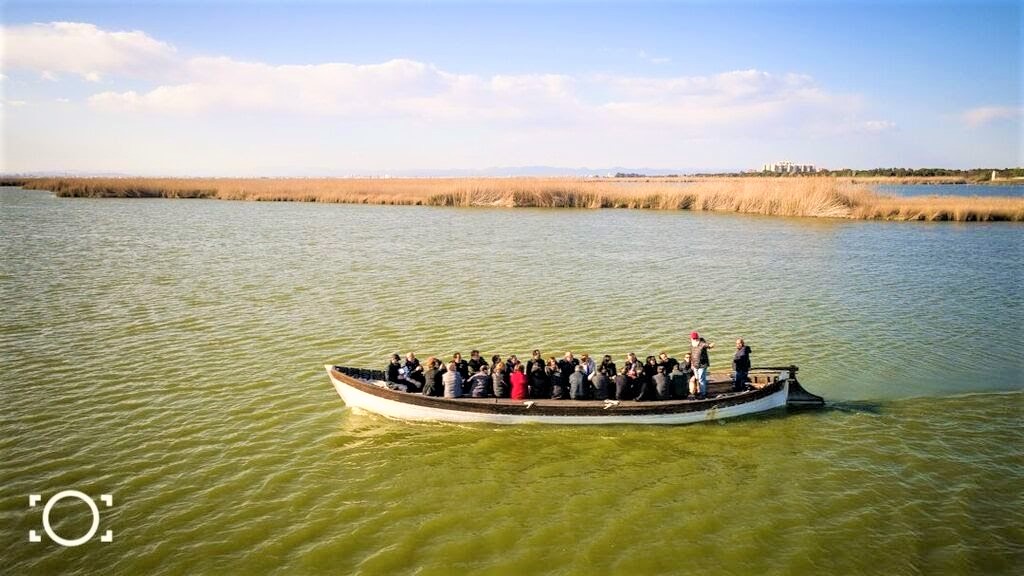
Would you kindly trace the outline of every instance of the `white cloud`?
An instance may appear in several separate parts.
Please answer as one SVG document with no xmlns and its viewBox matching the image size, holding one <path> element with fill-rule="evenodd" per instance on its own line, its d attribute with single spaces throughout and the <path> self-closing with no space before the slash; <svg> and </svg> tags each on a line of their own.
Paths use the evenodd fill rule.
<svg viewBox="0 0 1024 576">
<path fill-rule="evenodd" d="M 866 132 L 877 133 L 894 130 L 898 127 L 895 122 L 884 120 L 871 120 L 862 123 L 862 131 Z"/>
<path fill-rule="evenodd" d="M 193 115 L 236 111 L 366 119 L 387 117 L 436 122 L 550 127 L 601 126 L 611 129 L 679 129 L 681 137 L 700 137 L 728 132 L 763 135 L 771 133 L 884 131 L 893 128 L 890 122 L 858 118 L 862 103 L 859 96 L 830 92 L 809 76 L 742 69 L 704 76 L 659 77 L 544 74 L 494 75 L 462 74 L 410 59 L 397 59 L 375 64 L 328 63 L 278 65 L 212 56 L 181 58 L 175 48 L 140 31 L 107 31 L 86 23 L 58 22 L 4 27 L 5 68 L 34 70 L 46 78 L 72 73 L 90 82 L 104 81 L 112 87 L 87 98 L 92 108 L 113 113 Z M 141 82 L 149 88 L 116 89 L 120 78 Z M 639 51 L 639 56 L 652 62 L 664 60 Z"/>
<path fill-rule="evenodd" d="M 994 122 L 1005 120 L 1007 121 L 1016 119 L 1024 116 L 1024 107 L 1000 106 L 984 106 L 966 110 L 961 115 L 961 120 L 969 127 L 974 128 Z"/>
<path fill-rule="evenodd" d="M 170 45 L 155 39 L 140 31 L 106 31 L 87 23 L 65 22 L 41 23 L 0 27 L 4 48 L 3 65 L 5 69 L 30 69 L 52 76 L 59 73 L 75 74 L 92 81 L 98 81 L 103 75 L 116 74 L 147 76 L 174 65 L 175 49 Z"/>
<path fill-rule="evenodd" d="M 220 58 L 194 58 L 184 66 L 189 82 L 162 85 L 147 91 L 105 91 L 89 98 L 90 105 L 106 111 L 197 114 L 212 111 L 251 111 L 364 118 L 385 116 L 411 118 L 425 121 L 506 122 L 558 125 L 573 123 L 614 123 L 653 127 L 679 127 L 693 130 L 733 128 L 742 129 L 775 125 L 791 130 L 854 113 L 860 105 L 859 98 L 826 92 L 807 76 L 791 74 L 779 75 L 753 70 L 731 72 L 710 76 L 662 78 L 593 76 L 586 77 L 552 74 L 497 75 L 487 76 L 451 73 L 421 61 L 397 60 L 368 65 L 333 63 L 310 65 L 273 65 Z"/>
</svg>

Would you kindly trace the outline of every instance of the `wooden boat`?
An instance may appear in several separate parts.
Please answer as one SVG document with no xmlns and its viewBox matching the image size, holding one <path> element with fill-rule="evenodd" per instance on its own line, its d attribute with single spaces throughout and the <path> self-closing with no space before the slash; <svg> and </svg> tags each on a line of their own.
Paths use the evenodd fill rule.
<svg viewBox="0 0 1024 576">
<path fill-rule="evenodd" d="M 382 371 L 327 365 L 325 369 L 337 392 L 349 407 L 401 420 L 467 423 L 515 424 L 536 423 L 573 425 L 582 424 L 685 424 L 741 416 L 791 406 L 811 407 L 824 405 L 824 399 L 804 390 L 796 378 L 797 366 L 752 369 L 749 374 L 750 390 L 732 393 L 732 384 L 727 375 L 713 374 L 708 386 L 708 398 L 701 400 L 637 401 L 593 400 L 554 400 L 546 399 L 514 400 L 506 398 L 466 398 L 448 399 L 394 390 L 389 387 Z"/>
</svg>

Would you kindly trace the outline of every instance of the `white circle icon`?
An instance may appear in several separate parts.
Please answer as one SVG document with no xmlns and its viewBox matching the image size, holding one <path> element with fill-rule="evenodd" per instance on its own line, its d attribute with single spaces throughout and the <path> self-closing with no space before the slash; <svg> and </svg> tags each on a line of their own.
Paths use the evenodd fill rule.
<svg viewBox="0 0 1024 576">
<path fill-rule="evenodd" d="M 42 521 L 44 530 L 49 537 L 55 542 L 66 547 L 71 547 L 78 546 L 86 542 L 94 536 L 99 526 L 99 511 L 94 500 L 87 495 L 77 490 L 65 490 L 56 494 L 47 501 L 43 511 Z M 92 515 L 92 524 L 89 531 L 84 535 L 76 539 L 65 539 L 55 533 L 50 524 L 50 514 L 53 507 L 56 503 L 66 498 L 76 498 L 86 503 L 90 508 Z"/>
</svg>

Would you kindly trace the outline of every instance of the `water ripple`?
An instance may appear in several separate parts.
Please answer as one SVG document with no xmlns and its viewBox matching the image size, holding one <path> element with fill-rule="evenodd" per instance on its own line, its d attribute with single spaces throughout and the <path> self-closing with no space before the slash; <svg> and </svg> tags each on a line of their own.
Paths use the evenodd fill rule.
<svg viewBox="0 0 1024 576">
<path fill-rule="evenodd" d="M 471 210 L 172 201 L 53 200 L 42 193 L 0 193 L 0 351 L 5 369 L 0 417 L 2 556 L 10 573 L 291 573 L 877 573 L 1015 573 L 1023 563 L 1022 436 L 1021 231 L 1016 227 L 796 221 L 741 216 L 614 211 Z M 325 361 L 379 366 L 387 353 L 415 349 L 421 357 L 478 347 L 487 354 L 585 352 L 622 356 L 666 350 L 680 358 L 693 328 L 716 340 L 714 367 L 726 369 L 730 339 L 746 336 L 758 363 L 798 362 L 805 385 L 833 401 L 826 411 L 773 414 L 682 428 L 497 427 L 398 423 L 345 409 L 321 371 Z M 116 496 L 102 522 L 115 528 L 115 543 L 67 549 L 26 543 L 25 535 L 40 519 L 23 507 L 29 493 L 51 494 L 68 487 Z M 60 526 L 73 533 L 85 516 L 70 510 Z"/>
</svg>

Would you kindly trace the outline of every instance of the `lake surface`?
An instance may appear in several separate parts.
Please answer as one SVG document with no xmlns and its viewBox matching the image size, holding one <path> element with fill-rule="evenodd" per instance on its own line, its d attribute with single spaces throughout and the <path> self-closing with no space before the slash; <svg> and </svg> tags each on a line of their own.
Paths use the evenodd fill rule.
<svg viewBox="0 0 1024 576">
<path fill-rule="evenodd" d="M 1002 185 L 955 184 L 943 184 L 939 185 L 879 185 L 874 187 L 879 193 L 901 196 L 998 196 L 1020 197 L 1024 196 L 1024 184 Z"/>
<path fill-rule="evenodd" d="M 1024 226 L 1017 224 L 892 223 L 616 210 L 461 209 L 172 200 L 58 199 L 47 193 L 0 189 L 0 355 L 2 362 L 0 433 L 0 555 L 4 573 L 19 574 L 397 574 L 752 574 L 1019 574 L 1024 563 L 1024 309 Z M 711 366 L 727 368 L 732 339 L 743 335 L 752 347 L 754 364 L 797 363 L 805 387 L 830 401 L 826 410 L 762 415 L 683 428 L 409 425 L 347 410 L 326 379 L 324 362 L 382 367 L 391 351 L 429 354 L 560 352 L 680 354 L 692 329 L 717 342 Z M 51 496 L 64 488 L 114 496 L 114 506 L 101 512 L 100 531 L 113 530 L 113 543 L 90 541 L 76 548 L 28 542 L 28 530 L 40 530 L 41 508 L 28 509 L 28 494 Z M 53 507 L 53 528 L 67 539 L 87 533 L 92 517 L 84 502 L 68 499 Z"/>
</svg>

